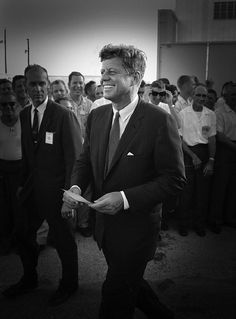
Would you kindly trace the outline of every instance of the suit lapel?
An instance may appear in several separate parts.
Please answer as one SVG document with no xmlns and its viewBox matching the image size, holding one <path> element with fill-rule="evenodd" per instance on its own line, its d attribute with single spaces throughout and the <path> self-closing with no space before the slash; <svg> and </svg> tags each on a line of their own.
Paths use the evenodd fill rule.
<svg viewBox="0 0 236 319">
<path fill-rule="evenodd" d="M 53 110 L 53 106 L 51 104 L 50 99 L 48 102 L 45 110 L 43 116 L 39 131 L 38 136 L 38 142 L 36 148 L 37 149 L 39 144 L 43 141 L 44 136 L 44 132 L 45 132 L 49 122 L 52 117 Z"/>
<path fill-rule="evenodd" d="M 133 114 L 132 114 L 130 119 L 120 140 L 118 146 L 111 163 L 110 168 L 106 175 L 108 175 L 114 166 L 120 158 L 124 152 L 129 148 L 130 143 L 136 134 L 139 127 L 140 127 L 141 121 L 144 116 L 144 110 L 142 107 L 142 102 L 140 101 L 137 106 Z"/>
</svg>

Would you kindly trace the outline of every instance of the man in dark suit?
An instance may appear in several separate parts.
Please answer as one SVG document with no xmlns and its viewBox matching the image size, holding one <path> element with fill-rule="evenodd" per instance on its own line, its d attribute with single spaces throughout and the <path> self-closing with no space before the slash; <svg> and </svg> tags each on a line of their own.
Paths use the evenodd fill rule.
<svg viewBox="0 0 236 319">
<path fill-rule="evenodd" d="M 185 182 L 181 145 L 175 122 L 170 115 L 150 104 L 144 102 L 138 98 L 138 89 L 145 71 L 146 59 L 143 52 L 131 46 L 117 46 L 107 45 L 99 52 L 102 63 L 101 75 L 105 98 L 112 100 L 112 104 L 99 107 L 91 112 L 88 118 L 86 135 L 83 151 L 73 170 L 71 191 L 78 194 L 83 193 L 90 182 L 92 183 L 94 203 L 90 205 L 96 212 L 95 238 L 99 246 L 103 250 L 108 266 L 106 278 L 102 288 L 102 297 L 99 314 L 100 319 L 132 319 L 136 307 L 140 308 L 149 318 L 173 318 L 172 312 L 159 302 L 158 298 L 143 277 L 147 262 L 153 258 L 160 229 L 160 221 L 161 203 L 181 191 Z M 64 192 L 62 214 L 65 218 L 70 214 L 70 210 L 76 207 L 78 203 Z"/>
<path fill-rule="evenodd" d="M 62 269 L 62 276 L 59 287 L 50 300 L 50 305 L 57 305 L 65 301 L 78 288 L 78 271 L 77 248 L 75 241 L 67 220 L 62 217 L 60 212 L 62 203 L 61 195 L 62 189 L 69 187 L 71 174 L 74 163 L 79 156 L 82 148 L 80 126 L 75 116 L 71 111 L 48 99 L 49 78 L 46 69 L 38 65 L 30 65 L 25 70 L 26 84 L 29 95 L 32 100 L 33 106 L 26 107 L 20 114 L 22 133 L 22 159 L 23 163 L 21 185 L 18 191 L 18 195 L 22 210 L 17 223 L 16 239 L 19 253 L 23 266 L 24 274 L 20 281 L 3 292 L 4 296 L 9 298 L 17 296 L 35 289 L 38 284 L 38 278 L 36 270 L 38 258 L 38 251 L 36 241 L 36 233 L 45 218 L 48 222 L 54 245 L 61 261 Z"/>
</svg>

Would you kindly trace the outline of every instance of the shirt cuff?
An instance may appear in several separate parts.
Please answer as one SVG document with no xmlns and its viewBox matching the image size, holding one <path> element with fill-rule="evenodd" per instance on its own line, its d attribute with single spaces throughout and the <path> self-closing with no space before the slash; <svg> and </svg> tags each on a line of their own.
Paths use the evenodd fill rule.
<svg viewBox="0 0 236 319">
<path fill-rule="evenodd" d="M 129 208 L 129 204 L 124 192 L 124 191 L 119 192 L 121 193 L 123 199 L 124 205 L 124 210 L 130 209 Z"/>
<path fill-rule="evenodd" d="M 73 185 L 70 187 L 70 191 L 72 188 L 77 188 L 80 192 L 81 195 L 81 188 L 77 185 Z"/>
</svg>

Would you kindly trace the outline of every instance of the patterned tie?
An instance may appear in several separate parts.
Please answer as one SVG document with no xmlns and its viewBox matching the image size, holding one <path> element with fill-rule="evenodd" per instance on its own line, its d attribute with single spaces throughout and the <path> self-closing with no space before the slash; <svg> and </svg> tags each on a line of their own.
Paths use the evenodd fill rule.
<svg viewBox="0 0 236 319">
<path fill-rule="evenodd" d="M 120 115 L 118 111 L 117 111 L 115 115 L 115 118 L 112 127 L 110 131 L 108 149 L 108 161 L 107 170 L 109 170 L 111 163 L 118 145 L 120 137 L 120 128 L 119 119 Z"/>
<path fill-rule="evenodd" d="M 33 124 L 32 129 L 33 142 L 36 143 L 37 143 L 38 135 L 38 125 L 39 127 L 38 118 L 38 111 L 36 107 L 34 110 Z"/>
</svg>

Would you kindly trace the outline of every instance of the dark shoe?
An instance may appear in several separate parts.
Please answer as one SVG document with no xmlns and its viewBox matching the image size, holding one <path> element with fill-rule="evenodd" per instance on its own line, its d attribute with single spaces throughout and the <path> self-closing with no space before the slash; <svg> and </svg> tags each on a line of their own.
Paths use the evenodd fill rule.
<svg viewBox="0 0 236 319">
<path fill-rule="evenodd" d="M 64 284 L 60 283 L 58 288 L 55 292 L 51 297 L 49 300 L 49 306 L 58 306 L 63 303 L 67 301 L 77 290 L 78 289 L 78 285 L 73 285 L 73 286 L 69 288 L 62 285 Z"/>
<path fill-rule="evenodd" d="M 209 229 L 214 233 L 216 234 L 220 234 L 222 230 L 220 225 L 219 225 L 215 223 L 209 225 Z"/>
<path fill-rule="evenodd" d="M 188 236 L 188 231 L 185 227 L 181 226 L 180 226 L 178 230 L 179 234 L 182 236 Z"/>
<path fill-rule="evenodd" d="M 11 299 L 12 299 L 18 296 L 29 293 L 36 289 L 38 286 L 38 281 L 36 280 L 31 280 L 33 281 L 27 280 L 23 277 L 22 278 L 18 283 L 17 283 L 11 286 L 2 292 L 2 293 L 6 298 Z"/>
<path fill-rule="evenodd" d="M 92 231 L 90 227 L 78 227 L 77 229 L 82 236 L 85 237 L 91 237 L 92 235 Z"/>
<path fill-rule="evenodd" d="M 195 228 L 195 231 L 198 236 L 202 237 L 206 236 L 206 233 L 204 229 L 202 228 L 197 228 L 199 227 Z"/>
<path fill-rule="evenodd" d="M 160 302 L 160 301 L 155 293 L 151 288 L 148 283 L 143 280 L 142 281 L 140 286 L 140 290 L 137 297 L 136 306 L 139 309 L 145 314 L 148 319 L 174 319 L 174 314 L 167 306 Z"/>
</svg>

